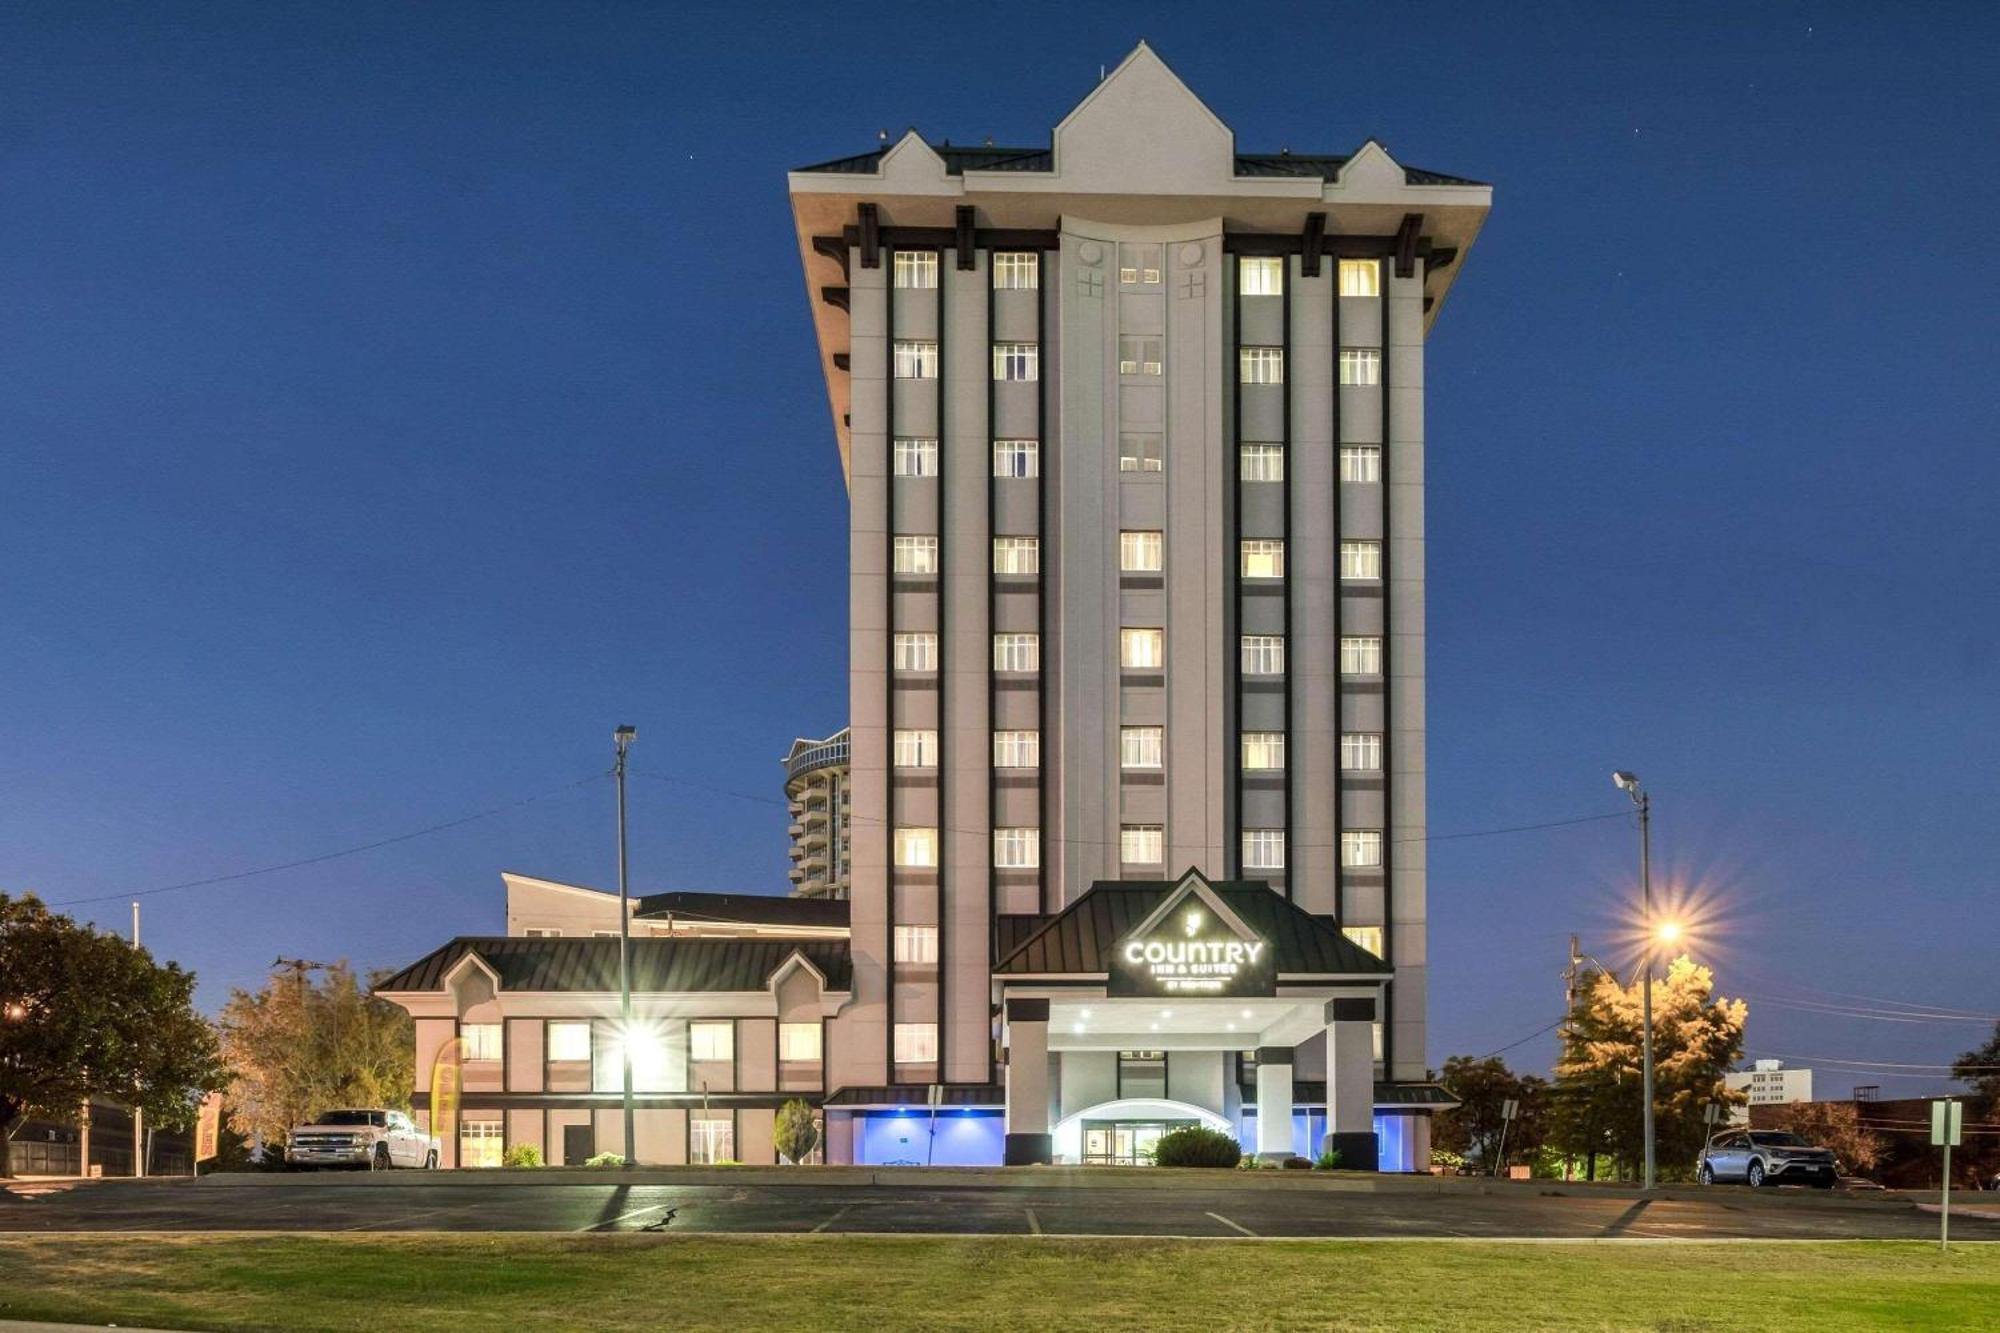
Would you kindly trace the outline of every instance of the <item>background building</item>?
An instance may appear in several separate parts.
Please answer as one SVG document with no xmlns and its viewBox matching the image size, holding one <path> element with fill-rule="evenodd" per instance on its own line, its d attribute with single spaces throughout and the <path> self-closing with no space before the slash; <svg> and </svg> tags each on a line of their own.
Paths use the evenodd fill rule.
<svg viewBox="0 0 2000 1333">
<path fill-rule="evenodd" d="M 1751 1107 L 1812 1101 L 1812 1070 L 1800 1068 L 1785 1068 L 1781 1059 L 1756 1059 L 1751 1070 L 1727 1072 L 1723 1077 L 1727 1089 L 1748 1093 L 1748 1104 L 1731 1109 L 1732 1123 L 1749 1124 Z"/>
<path fill-rule="evenodd" d="M 849 896 L 851 804 L 849 781 L 849 731 L 844 729 L 825 739 L 798 738 L 784 760 L 786 770 L 785 789 L 788 802 L 791 868 L 788 874 L 797 897 L 845 899 Z"/>
</svg>

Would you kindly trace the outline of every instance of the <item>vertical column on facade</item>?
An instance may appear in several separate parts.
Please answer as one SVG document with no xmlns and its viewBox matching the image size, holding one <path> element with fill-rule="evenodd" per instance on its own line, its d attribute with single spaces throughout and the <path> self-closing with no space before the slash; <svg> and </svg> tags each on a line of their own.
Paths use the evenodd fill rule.
<svg viewBox="0 0 2000 1333">
<path fill-rule="evenodd" d="M 1425 1072 L 1426 917 L 1425 688 L 1424 336 L 1423 313 L 1424 259 L 1417 258 L 1409 276 L 1395 276 L 1393 265 L 1385 265 L 1384 393 L 1386 414 L 1384 478 L 1388 525 L 1385 536 L 1387 729 L 1387 825 L 1394 833 L 1385 833 L 1385 861 L 1390 867 L 1386 923 L 1390 957 L 1403 984 L 1390 988 L 1384 1051 L 1392 1078 L 1422 1078 Z"/>
<path fill-rule="evenodd" d="M 1288 1046 L 1260 1047 L 1257 1052 L 1256 1079 L 1257 1106 L 1256 1119 L 1256 1148 L 1259 1158 L 1282 1160 L 1293 1155 L 1293 1072 L 1294 1048 Z"/>
<path fill-rule="evenodd" d="M 1060 473 L 1060 420 L 1050 406 L 1061 384 L 1060 323 L 1052 313 L 1060 308 L 1062 257 L 1059 250 L 1044 248 L 1037 255 L 1037 284 L 1033 298 L 1036 341 L 1040 349 L 1041 380 L 1037 386 L 1034 421 L 1038 460 L 1033 481 L 1035 535 L 1039 543 L 1035 593 L 1036 626 L 1041 646 L 1041 668 L 1035 681 L 1036 721 L 1042 753 L 1042 767 L 1036 775 L 1036 811 L 1044 842 L 1035 901 L 1044 914 L 1054 908 L 1052 887 L 1061 858 L 1060 817 L 1053 795 L 1063 759 L 1062 736 L 1052 724 L 1056 700 L 1056 659 L 1062 650 L 1061 637 L 1054 632 L 1052 576 L 1060 567 L 1060 534 L 1050 524 L 1052 490 Z"/>
<path fill-rule="evenodd" d="M 882 826 L 857 826 L 852 845 L 850 896 L 855 995 L 833 1050 L 842 1083 L 881 1084 L 889 1082 L 892 937 L 890 915 L 893 829 L 890 817 L 890 735 L 893 697 L 889 535 L 892 503 L 890 396 L 893 352 L 889 328 L 888 271 L 880 262 L 867 267 L 858 248 L 850 254 L 851 378 L 849 488 L 850 518 L 850 779 L 855 809 L 883 812 Z"/>
<path fill-rule="evenodd" d="M 1342 1168 L 1375 1171 L 1379 1155 L 1374 1126 L 1374 1068 L 1371 1031 L 1378 1012 L 1374 996 L 1333 998 L 1326 1003 L 1327 1135 L 1324 1147 L 1340 1151 Z"/>
<path fill-rule="evenodd" d="M 1052 1137 L 1050 1129 L 1050 1064 L 1048 1044 L 1049 1002 L 1046 998 L 1006 999 L 1004 1009 L 1007 1053 L 1004 1119 L 1005 1126 L 1004 1159 L 1006 1165 L 1048 1164 L 1052 1157 Z"/>
<path fill-rule="evenodd" d="M 987 983 L 990 942 L 992 723 L 990 716 L 992 576 L 992 530 L 989 511 L 993 472 L 988 422 L 994 371 L 989 336 L 991 286 L 986 253 L 973 252 L 965 269 L 957 257 L 941 266 L 944 407 L 940 432 L 940 488 L 942 503 L 941 581 L 946 648 L 940 766 L 945 844 L 950 850 L 941 882 L 938 980 L 940 1075 L 945 1082 L 985 1082 L 989 1076 L 990 1042 Z"/>
<path fill-rule="evenodd" d="M 1290 258 L 1279 259 L 1279 291 L 1245 294 L 1241 255 L 1236 266 L 1237 388 L 1234 456 L 1236 539 L 1228 555 L 1236 589 L 1237 627 L 1230 649 L 1236 680 L 1238 807 L 1238 860 L 1247 830 L 1275 830 L 1284 853 L 1279 866 L 1242 865 L 1240 872 L 1290 896 L 1295 832 L 1290 826 L 1292 686 L 1297 677 L 1289 639 L 1291 599 L 1289 566 L 1283 576 L 1246 575 L 1242 544 L 1288 541 L 1295 452 L 1289 438 L 1292 372 L 1289 288 L 1298 268 Z M 1276 448 L 1282 461 L 1279 481 L 1245 482 L 1242 450 L 1257 444 Z M 1283 674 L 1245 672 L 1245 640 L 1277 640 L 1284 664 Z M 1277 767 L 1247 767 L 1245 737 L 1253 733 L 1277 741 L 1260 750 L 1275 760 Z"/>
<path fill-rule="evenodd" d="M 1317 276 L 1305 277 L 1299 264 L 1291 265 L 1291 348 L 1287 376 L 1292 405 L 1286 463 L 1290 483 L 1286 575 L 1291 602 L 1291 625 L 1287 641 L 1288 684 L 1292 692 L 1292 722 L 1287 772 L 1293 787 L 1288 878 L 1293 900 L 1311 913 L 1337 914 L 1338 821 L 1336 816 L 1338 653 L 1336 622 L 1337 556 L 1332 517 L 1337 502 L 1333 326 L 1334 260 L 1322 260 Z"/>
</svg>

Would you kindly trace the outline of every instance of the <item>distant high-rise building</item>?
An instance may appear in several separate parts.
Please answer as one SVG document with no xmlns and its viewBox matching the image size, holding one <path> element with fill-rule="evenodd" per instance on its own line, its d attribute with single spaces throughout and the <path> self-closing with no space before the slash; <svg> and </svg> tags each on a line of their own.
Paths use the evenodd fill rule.
<svg viewBox="0 0 2000 1333">
<path fill-rule="evenodd" d="M 825 739 L 798 738 L 785 758 L 785 788 L 789 810 L 792 866 L 788 873 L 795 897 L 847 899 L 850 885 L 850 843 L 849 732 L 844 729 Z"/>
</svg>

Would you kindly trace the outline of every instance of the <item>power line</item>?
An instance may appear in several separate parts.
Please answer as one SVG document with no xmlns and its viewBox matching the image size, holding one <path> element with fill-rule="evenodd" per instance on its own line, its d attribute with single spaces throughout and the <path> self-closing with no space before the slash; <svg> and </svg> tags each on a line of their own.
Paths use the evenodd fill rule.
<svg viewBox="0 0 2000 1333">
<path fill-rule="evenodd" d="M 1521 1038 L 1477 1058 L 1481 1061 L 1495 1057 L 1536 1038 L 1558 1027 L 1568 1018 L 1566 1014 L 1552 1022 Z"/>
<path fill-rule="evenodd" d="M 1925 1024 L 1948 1023 L 1971 1023 L 1983 1026 L 2000 1020 L 1988 1015 L 1970 1016 L 1929 1015 L 1916 1013 L 1903 1013 L 1791 1000 L 1741 991 L 1739 998 L 1762 1004 L 1816 1015 L 1891 1022 Z"/>
<path fill-rule="evenodd" d="M 594 773 L 558 787 L 511 802 L 400 834 L 303 858 L 237 872 L 137 890 L 67 899 L 47 904 L 59 908 L 99 902 L 143 897 L 226 883 L 322 863 L 412 840 L 494 817 L 549 798 L 564 794 L 608 776 L 603 773 Z"/>
</svg>

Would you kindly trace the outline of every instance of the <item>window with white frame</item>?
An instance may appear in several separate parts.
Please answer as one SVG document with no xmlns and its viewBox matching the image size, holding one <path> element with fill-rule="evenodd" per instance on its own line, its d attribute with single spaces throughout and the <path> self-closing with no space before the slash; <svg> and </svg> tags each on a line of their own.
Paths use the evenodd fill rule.
<svg viewBox="0 0 2000 1333">
<path fill-rule="evenodd" d="M 994 289 L 1009 290 L 1031 290 L 1039 287 L 1039 255 L 1034 252 L 1002 252 L 992 254 L 992 280 Z"/>
<path fill-rule="evenodd" d="M 589 1062 L 592 1058 L 592 1025 L 587 1022 L 550 1022 L 547 1027 L 547 1059 L 551 1062 Z"/>
<path fill-rule="evenodd" d="M 1372 386 L 1380 383 L 1381 353 L 1379 348 L 1345 347 L 1340 350 L 1339 365 L 1339 383 L 1344 386 Z"/>
<path fill-rule="evenodd" d="M 1120 571 L 1125 572 L 1160 572 L 1163 567 L 1163 533 L 1155 530 L 1126 530 L 1120 532 Z"/>
<path fill-rule="evenodd" d="M 900 1065 L 934 1064 L 937 1059 L 937 1025 L 933 1023 L 896 1023 L 893 1030 L 894 1062 Z"/>
<path fill-rule="evenodd" d="M 1380 482 L 1381 476 L 1381 450 L 1379 446 L 1344 446 L 1340 449 L 1339 470 L 1340 482 L 1364 484 Z"/>
<path fill-rule="evenodd" d="M 554 928 L 542 928 L 528 927 L 523 930 L 523 936 L 529 938 L 559 938 L 562 933 L 560 929 Z"/>
<path fill-rule="evenodd" d="M 894 668 L 896 672 L 933 672 L 937 670 L 938 638 L 936 632 L 896 632 L 893 638 Z"/>
<path fill-rule="evenodd" d="M 1381 636 L 1343 636 L 1340 641 L 1339 671 L 1342 676 L 1365 676 L 1382 674 L 1382 642 Z"/>
<path fill-rule="evenodd" d="M 1039 635 L 1032 633 L 999 633 L 993 635 L 993 670 L 997 672 L 1034 672 L 1039 670 Z"/>
<path fill-rule="evenodd" d="M 459 1165 L 466 1168 L 497 1168 L 501 1166 L 504 1152 L 504 1129 L 501 1119 L 473 1119 L 468 1112 L 467 1117 L 461 1121 L 459 1137 Z"/>
<path fill-rule="evenodd" d="M 1373 540 L 1343 541 L 1340 546 L 1340 577 L 1344 580 L 1376 580 L 1381 578 L 1381 542 Z"/>
<path fill-rule="evenodd" d="M 893 572 L 900 574 L 936 574 L 938 570 L 938 538 L 933 535 L 900 535 L 893 538 Z"/>
<path fill-rule="evenodd" d="M 734 1113 L 696 1110 L 690 1111 L 689 1128 L 689 1159 L 692 1164 L 717 1164 L 735 1161 Z"/>
<path fill-rule="evenodd" d="M 1121 826 L 1120 835 L 1121 862 L 1130 865 L 1157 865 L 1164 860 L 1164 831 L 1161 825 L 1128 825 Z"/>
<path fill-rule="evenodd" d="M 993 347 L 993 378 L 997 381 L 1025 382 L 1038 380 L 1039 349 L 1037 344 L 1024 342 L 996 342 Z"/>
<path fill-rule="evenodd" d="M 1247 444 L 1240 447 L 1239 459 L 1240 477 L 1243 482 L 1282 482 L 1285 478 L 1285 452 L 1283 446 L 1274 444 Z"/>
<path fill-rule="evenodd" d="M 1247 539 L 1240 542 L 1240 569 L 1242 577 L 1272 579 L 1285 577 L 1285 541 L 1277 539 Z"/>
<path fill-rule="evenodd" d="M 1039 730 L 996 730 L 993 734 L 993 763 L 996 768 L 1009 769 L 1033 769 L 1039 767 Z"/>
<path fill-rule="evenodd" d="M 1341 260 L 1338 264 L 1338 274 L 1340 295 L 1350 297 L 1375 297 L 1379 295 L 1380 263 L 1373 260 Z"/>
<path fill-rule="evenodd" d="M 1039 573 L 1039 539 L 1035 537 L 1006 536 L 993 538 L 992 572 L 997 575 L 1033 575 Z"/>
<path fill-rule="evenodd" d="M 1244 829 L 1241 840 L 1243 868 L 1247 870 L 1275 870 L 1284 868 L 1286 855 L 1284 829 Z"/>
<path fill-rule="evenodd" d="M 811 1062 L 821 1060 L 823 1051 L 823 1026 L 819 1021 L 781 1022 L 779 1026 L 779 1060 L 786 1062 Z"/>
<path fill-rule="evenodd" d="M 938 475 L 938 441 L 932 438 L 898 437 L 893 444 L 893 475 L 900 477 L 933 477 Z"/>
<path fill-rule="evenodd" d="M 939 751 L 939 733 L 933 729 L 896 729 L 893 734 L 893 766 L 901 768 L 931 768 L 937 766 Z"/>
<path fill-rule="evenodd" d="M 1124 375 L 1160 376 L 1163 370 L 1162 339 L 1156 336 L 1121 336 L 1119 340 L 1119 372 Z"/>
<path fill-rule="evenodd" d="M 916 965 L 935 965 L 938 960 L 938 928 L 933 925 L 897 925 L 894 936 L 894 961 L 899 964 Z"/>
<path fill-rule="evenodd" d="M 1120 470 L 1126 472 L 1159 472 L 1163 470 L 1163 445 L 1162 436 L 1156 433 L 1120 433 Z"/>
<path fill-rule="evenodd" d="M 726 1062 L 734 1059 L 734 1022 L 725 1021 L 695 1021 L 689 1023 L 689 1060 L 697 1062 Z"/>
<path fill-rule="evenodd" d="M 1164 630 L 1159 628 L 1123 628 L 1120 632 L 1121 666 L 1126 669 L 1157 670 L 1164 667 Z"/>
<path fill-rule="evenodd" d="M 1382 766 L 1382 752 L 1383 738 L 1381 733 L 1368 732 L 1342 733 L 1340 740 L 1340 766 L 1342 770 L 1362 772 L 1379 771 Z"/>
<path fill-rule="evenodd" d="M 1161 264 L 1162 248 L 1159 244 L 1121 243 L 1119 247 L 1120 259 L 1119 281 L 1121 285 L 1158 285 L 1161 281 Z"/>
<path fill-rule="evenodd" d="M 1163 748 L 1164 728 L 1159 726 L 1121 726 L 1121 767 L 1128 769 L 1158 769 L 1163 767 Z"/>
<path fill-rule="evenodd" d="M 901 827 L 894 831 L 894 864 L 899 867 L 912 868 L 935 868 L 938 863 L 938 830 L 933 827 Z"/>
<path fill-rule="evenodd" d="M 1265 676 L 1282 675 L 1285 671 L 1285 638 L 1280 635 L 1241 635 L 1240 640 L 1241 672 L 1246 675 Z"/>
<path fill-rule="evenodd" d="M 1348 868 L 1378 868 L 1382 865 L 1383 837 L 1381 830 L 1342 830 L 1340 841 L 1341 865 Z"/>
<path fill-rule="evenodd" d="M 462 1024 L 459 1031 L 462 1042 L 461 1058 L 465 1061 L 500 1061 L 502 1057 L 502 1024 Z"/>
<path fill-rule="evenodd" d="M 1284 383 L 1283 349 L 1278 347 L 1244 347 L 1239 349 L 1240 383 L 1247 385 L 1278 385 Z"/>
<path fill-rule="evenodd" d="M 1346 938 L 1359 947 L 1379 958 L 1383 957 L 1383 929 L 1379 926 L 1343 926 L 1342 931 Z"/>
<path fill-rule="evenodd" d="M 994 854 L 993 864 L 997 868 L 1009 869 L 1034 868 L 1040 866 L 1040 829 L 1036 827 L 996 827 L 993 834 Z"/>
<path fill-rule="evenodd" d="M 1282 295 L 1285 263 L 1283 257 L 1241 256 L 1239 260 L 1240 294 L 1246 296 L 1269 295 Z"/>
<path fill-rule="evenodd" d="M 1039 442 L 1035 440 L 1008 439 L 995 441 L 993 447 L 994 462 L 993 475 L 998 478 L 1019 479 L 1033 478 L 1039 476 Z"/>
<path fill-rule="evenodd" d="M 938 345 L 935 341 L 917 340 L 896 340 L 893 351 L 894 377 L 900 379 L 936 379 L 938 374 Z"/>
<path fill-rule="evenodd" d="M 929 289 L 938 287 L 939 267 L 939 254 L 934 251 L 898 251 L 893 256 L 893 285 L 899 289 Z"/>
<path fill-rule="evenodd" d="M 1284 769 L 1286 763 L 1285 744 L 1286 738 L 1284 732 L 1264 731 L 1245 731 L 1241 737 L 1242 768 L 1247 771 L 1278 771 Z"/>
</svg>

